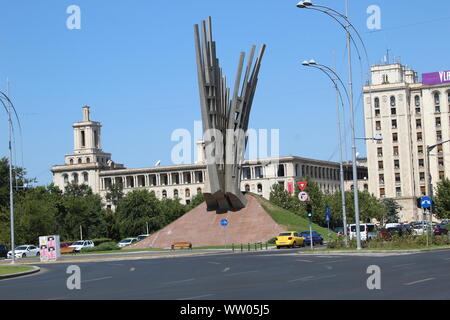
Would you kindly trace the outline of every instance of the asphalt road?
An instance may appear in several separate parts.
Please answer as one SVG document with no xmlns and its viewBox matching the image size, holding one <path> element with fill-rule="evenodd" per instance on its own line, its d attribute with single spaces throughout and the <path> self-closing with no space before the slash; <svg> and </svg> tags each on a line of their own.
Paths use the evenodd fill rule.
<svg viewBox="0 0 450 320">
<path fill-rule="evenodd" d="M 270 300 L 340 299 L 450 299 L 450 251 L 438 251 L 396 256 L 338 256 L 297 254 L 298 250 L 287 249 L 262 252 L 209 255 L 205 256 L 149 259 L 126 261 L 86 262 L 76 264 L 81 268 L 81 290 L 67 290 L 66 281 L 70 275 L 65 272 L 69 264 L 63 263 L 39 265 L 43 270 L 36 275 L 0 281 L 0 299 L 158 299 L 181 300 Z M 367 268 L 372 265 L 380 266 L 381 273 L 381 290 L 368 290 L 367 285 Z"/>
</svg>

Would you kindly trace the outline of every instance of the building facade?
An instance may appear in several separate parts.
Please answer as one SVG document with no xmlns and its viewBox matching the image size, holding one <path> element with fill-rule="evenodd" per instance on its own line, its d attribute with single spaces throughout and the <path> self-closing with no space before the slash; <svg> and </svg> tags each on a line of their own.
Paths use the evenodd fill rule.
<svg viewBox="0 0 450 320">
<path fill-rule="evenodd" d="M 159 166 L 136 169 L 128 169 L 112 160 L 111 154 L 103 152 L 101 145 L 101 123 L 90 120 L 90 108 L 86 106 L 83 110 L 83 121 L 73 123 L 74 145 L 74 152 L 65 156 L 65 165 L 57 165 L 52 167 L 53 183 L 63 191 L 67 184 L 74 182 L 90 186 L 94 193 L 101 195 L 108 207 L 113 209 L 112 204 L 106 201 L 106 195 L 111 185 L 121 184 L 125 193 L 138 189 L 146 189 L 154 192 L 159 199 L 168 198 L 178 198 L 184 204 L 189 204 L 192 198 L 203 191 L 207 177 L 203 142 L 197 142 L 198 158 L 196 163 L 183 165 Z M 284 157 L 253 160 L 245 160 L 242 170 L 241 190 L 256 193 L 268 199 L 272 188 L 274 184 L 281 184 L 289 191 L 293 190 L 293 186 L 304 177 L 309 177 L 318 184 L 322 191 L 332 193 L 340 190 L 340 167 L 338 163 L 292 156 Z M 367 169 L 364 165 L 358 167 L 359 188 L 368 190 Z M 345 188 L 349 190 L 352 188 L 352 171 L 351 164 L 345 164 L 344 169 L 346 181 Z"/>
<path fill-rule="evenodd" d="M 376 65 L 371 68 L 371 85 L 364 88 L 366 137 L 372 137 L 380 133 L 384 140 L 367 142 L 367 150 L 369 179 L 369 191 L 381 198 L 394 198 L 402 207 L 400 217 L 402 221 L 419 221 L 423 219 L 423 211 L 417 207 L 417 199 L 430 193 L 428 182 L 427 147 L 450 139 L 450 85 L 449 81 L 427 81 L 419 82 L 418 73 L 411 69 L 399 63 L 384 65 Z M 430 155 L 430 170 L 434 187 L 439 180 L 450 175 L 450 146 L 445 144 L 436 148 Z M 429 74 L 423 74 L 423 80 L 427 79 Z"/>
</svg>

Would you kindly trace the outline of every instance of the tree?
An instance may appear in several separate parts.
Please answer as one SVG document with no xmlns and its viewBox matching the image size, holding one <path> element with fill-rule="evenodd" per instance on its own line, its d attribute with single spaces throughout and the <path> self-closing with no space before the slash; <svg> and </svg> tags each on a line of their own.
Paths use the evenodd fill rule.
<svg viewBox="0 0 450 320">
<path fill-rule="evenodd" d="M 106 200 L 111 202 L 115 208 L 118 204 L 124 196 L 123 189 L 123 185 L 120 183 L 116 184 L 111 184 L 108 186 L 108 190 L 106 194 Z"/>
<path fill-rule="evenodd" d="M 450 219 L 450 180 L 447 178 L 445 178 L 437 183 L 436 191 L 434 199 L 435 207 L 435 212 L 436 216 L 440 219 Z"/>
<path fill-rule="evenodd" d="M 399 221 L 399 217 L 398 213 L 402 208 L 394 199 L 388 198 L 386 198 L 381 200 L 382 203 L 385 207 L 385 211 L 386 215 L 384 216 L 382 221 L 385 222 L 382 224 L 389 223 L 396 223 Z"/>
</svg>

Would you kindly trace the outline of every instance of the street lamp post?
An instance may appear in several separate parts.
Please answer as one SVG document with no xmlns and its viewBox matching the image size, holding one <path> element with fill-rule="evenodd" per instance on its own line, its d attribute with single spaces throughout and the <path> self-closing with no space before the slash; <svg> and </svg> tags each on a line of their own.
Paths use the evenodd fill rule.
<svg viewBox="0 0 450 320">
<path fill-rule="evenodd" d="M 353 95 L 352 56 L 351 43 L 353 39 L 350 32 L 350 27 L 357 33 L 359 38 L 362 39 L 348 19 L 348 0 L 346 2 L 346 15 L 342 14 L 331 8 L 324 6 L 319 6 L 313 5 L 312 1 L 300 1 L 297 5 L 298 8 L 314 9 L 326 14 L 335 20 L 345 29 L 347 37 L 346 36 L 347 45 L 349 84 L 350 106 L 350 114 L 352 138 L 352 164 L 353 174 L 354 196 L 355 217 L 357 250 L 361 250 L 360 223 L 359 200 L 357 174 L 357 165 L 355 127 L 354 107 L 353 100 Z M 342 23 L 338 18 L 344 19 L 346 24 Z M 364 43 L 363 45 L 365 49 Z"/>
<path fill-rule="evenodd" d="M 344 108 L 344 103 L 337 81 L 338 80 L 340 81 L 345 91 L 346 91 L 344 84 L 335 71 L 330 68 L 316 63 L 313 59 L 309 61 L 305 61 L 302 63 L 304 66 L 311 67 L 315 68 L 321 71 L 327 75 L 333 83 L 336 91 L 337 114 L 338 124 L 338 138 L 340 154 L 340 187 L 341 191 L 342 211 L 344 238 L 345 246 L 348 247 L 347 223 L 346 214 L 346 206 L 345 189 L 344 178 L 343 157 L 343 153 L 342 138 L 339 105 L 339 100 L 341 100 L 342 106 Z M 329 73 L 332 73 L 336 78 L 335 80 Z M 348 93 L 346 92 L 347 96 L 348 99 Z"/>
<path fill-rule="evenodd" d="M 432 177 L 431 173 L 430 160 L 430 152 L 438 146 L 440 146 L 446 143 L 450 142 L 450 140 L 448 140 L 434 145 L 428 146 L 427 147 L 427 164 L 428 184 L 428 189 L 429 195 L 432 200 L 434 205 L 433 192 Z M 433 204 L 430 208 L 429 226 L 430 224 L 430 227 L 432 223 L 433 209 Z M 428 227 L 427 229 L 427 235 L 428 233 Z"/>
<path fill-rule="evenodd" d="M 13 105 L 11 101 L 7 95 L 0 91 L 0 99 L 8 115 L 9 131 L 9 178 L 10 200 L 10 223 L 11 251 L 12 257 L 11 264 L 15 264 L 15 246 L 14 223 L 14 208 L 13 187 L 13 174 L 12 161 L 13 163 L 12 154 L 12 139 L 13 131 L 12 116 L 12 111 Z M 5 100 L 9 103 L 7 108 L 3 100 Z"/>
</svg>

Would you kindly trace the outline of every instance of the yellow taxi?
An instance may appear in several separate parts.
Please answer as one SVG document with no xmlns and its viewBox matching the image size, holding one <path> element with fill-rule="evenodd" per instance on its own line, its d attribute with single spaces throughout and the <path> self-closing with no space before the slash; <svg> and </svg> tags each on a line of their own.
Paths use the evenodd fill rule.
<svg viewBox="0 0 450 320">
<path fill-rule="evenodd" d="M 306 240 L 304 238 L 300 236 L 298 232 L 291 231 L 287 231 L 287 232 L 280 233 L 275 239 L 275 243 L 278 250 L 282 247 L 288 247 L 293 248 L 303 246 L 301 247 L 305 246 L 304 240 Z"/>
</svg>

